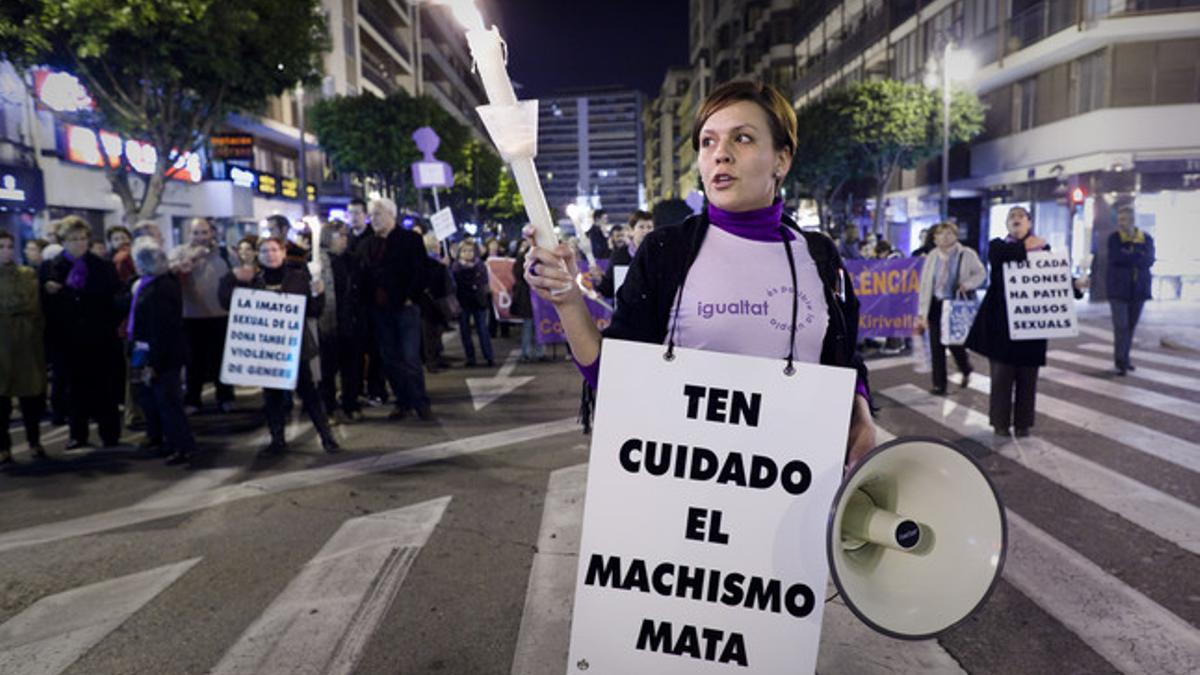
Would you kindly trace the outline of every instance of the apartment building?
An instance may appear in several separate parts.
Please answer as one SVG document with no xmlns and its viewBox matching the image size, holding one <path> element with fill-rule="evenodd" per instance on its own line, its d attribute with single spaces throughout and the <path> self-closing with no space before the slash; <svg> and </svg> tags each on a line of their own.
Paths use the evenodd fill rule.
<svg viewBox="0 0 1200 675">
<path fill-rule="evenodd" d="M 1200 284 L 1200 238 L 1193 229 L 1200 220 L 1200 97 L 1200 0 L 786 0 L 730 2 L 692 1 L 692 66 L 712 64 L 714 83 L 751 75 L 784 84 L 798 107 L 845 83 L 885 77 L 920 83 L 930 69 L 937 71 L 946 42 L 977 65 L 965 84 L 989 106 L 983 134 L 970 145 L 953 149 L 949 164 L 950 211 L 970 240 L 980 244 L 1002 231 L 1006 210 L 1016 203 L 1031 208 L 1037 228 L 1057 248 L 1070 250 L 1077 266 L 1104 269 L 1106 239 L 1115 227 L 1115 206 L 1133 204 L 1140 224 L 1160 242 L 1155 294 L 1164 298 L 1196 294 Z M 915 246 L 916 233 L 939 218 L 940 159 L 899 175 L 887 192 L 888 238 L 902 247 Z M 1102 273 L 1095 278 L 1095 297 L 1104 297 Z M 791 59 L 782 58 L 782 43 L 791 41 Z M 1084 197 L 1078 205 L 1067 198 L 1072 194 Z"/>
<path fill-rule="evenodd" d="M 621 222 L 642 205 L 643 169 L 643 144 L 642 125 L 643 95 L 638 91 L 616 88 L 565 91 L 539 99 L 538 155 L 537 163 L 548 205 L 562 212 L 566 205 L 585 198 L 594 208 L 604 208 L 609 214 L 610 222 Z"/>
<path fill-rule="evenodd" d="M 667 199 L 682 198 L 686 196 L 680 189 L 681 164 L 678 155 L 678 146 L 683 138 L 689 135 L 690 125 L 680 120 L 678 110 L 690 84 L 691 68 L 671 68 L 667 72 L 657 96 L 644 107 L 642 118 L 642 128 L 645 141 L 644 160 L 645 194 L 647 202 L 652 204 Z"/>
</svg>

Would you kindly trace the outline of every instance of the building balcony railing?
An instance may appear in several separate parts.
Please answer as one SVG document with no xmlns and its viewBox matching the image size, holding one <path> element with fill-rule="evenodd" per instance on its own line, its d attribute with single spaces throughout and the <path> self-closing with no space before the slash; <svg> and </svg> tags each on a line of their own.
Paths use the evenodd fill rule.
<svg viewBox="0 0 1200 675">
<path fill-rule="evenodd" d="M 899 24 L 897 12 L 904 13 L 905 18 L 916 10 L 909 11 L 905 3 L 885 3 L 884 8 L 872 15 L 862 18 L 856 25 L 848 27 L 847 35 L 840 43 L 822 56 L 810 62 L 808 67 L 793 84 L 792 90 L 793 98 L 799 98 L 822 82 L 827 76 L 837 71 L 872 45 L 883 39 L 894 26 Z"/>
<path fill-rule="evenodd" d="M 1008 55 L 1025 48 L 1077 23 L 1080 18 L 1077 13 L 1077 3 L 1050 0 L 1036 4 L 1007 21 L 1007 39 L 1005 45 L 1005 54 Z"/>
<path fill-rule="evenodd" d="M 412 62 L 411 52 L 404 42 L 396 37 L 394 24 L 388 21 L 381 10 L 369 2 L 359 2 L 359 12 L 385 41 L 393 49 L 407 61 Z"/>
<path fill-rule="evenodd" d="M 1125 12 L 1127 13 L 1144 12 L 1165 12 L 1194 9 L 1200 9 L 1200 0 L 1129 0 Z"/>
</svg>

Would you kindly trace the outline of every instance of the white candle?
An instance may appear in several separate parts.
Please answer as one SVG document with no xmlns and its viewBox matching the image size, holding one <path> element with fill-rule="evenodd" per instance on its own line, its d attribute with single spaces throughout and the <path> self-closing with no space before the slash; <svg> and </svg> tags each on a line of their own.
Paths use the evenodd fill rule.
<svg viewBox="0 0 1200 675">
<path fill-rule="evenodd" d="M 310 231 L 311 241 L 311 261 L 309 265 L 310 274 L 315 278 L 320 278 L 323 269 L 322 260 L 320 254 L 320 244 L 322 224 L 318 217 L 311 216 L 306 216 L 302 219 L 308 226 Z"/>
</svg>

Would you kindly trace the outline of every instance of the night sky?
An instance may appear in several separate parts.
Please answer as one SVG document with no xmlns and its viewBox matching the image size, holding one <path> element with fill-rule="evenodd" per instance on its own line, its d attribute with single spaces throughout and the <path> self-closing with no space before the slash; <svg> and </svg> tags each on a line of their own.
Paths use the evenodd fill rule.
<svg viewBox="0 0 1200 675">
<path fill-rule="evenodd" d="M 668 66 L 688 66 L 688 0 L 477 0 L 486 24 L 498 24 L 502 35 L 511 47 L 509 73 L 519 86 L 518 97 L 531 98 L 548 95 L 560 89 L 609 85 L 620 85 L 639 89 L 649 95 L 656 95 Z"/>
</svg>

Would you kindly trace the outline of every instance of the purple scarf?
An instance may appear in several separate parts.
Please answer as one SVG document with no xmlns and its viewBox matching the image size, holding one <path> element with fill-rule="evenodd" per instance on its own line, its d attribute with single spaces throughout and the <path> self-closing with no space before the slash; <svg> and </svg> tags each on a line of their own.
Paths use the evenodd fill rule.
<svg viewBox="0 0 1200 675">
<path fill-rule="evenodd" d="M 777 198 L 770 206 L 749 211 L 737 212 L 726 211 L 709 203 L 706 208 L 710 222 L 725 231 L 736 236 L 754 241 L 781 241 L 780 227 L 782 222 L 783 206 L 782 200 Z M 796 237 L 789 229 L 785 235 L 789 241 Z"/>
<path fill-rule="evenodd" d="M 62 254 L 65 259 L 72 263 L 72 267 L 65 281 L 65 285 L 70 288 L 77 290 L 82 290 L 86 283 L 88 274 L 88 269 L 86 263 L 86 253 L 82 256 L 76 258 L 64 249 Z"/>
<path fill-rule="evenodd" d="M 138 299 L 142 290 L 157 278 L 157 274 L 140 277 L 134 285 L 132 295 L 129 314 L 126 327 L 126 335 L 128 340 L 132 341 L 134 336 L 134 327 L 135 315 Z"/>
</svg>

